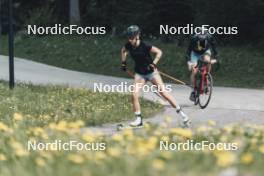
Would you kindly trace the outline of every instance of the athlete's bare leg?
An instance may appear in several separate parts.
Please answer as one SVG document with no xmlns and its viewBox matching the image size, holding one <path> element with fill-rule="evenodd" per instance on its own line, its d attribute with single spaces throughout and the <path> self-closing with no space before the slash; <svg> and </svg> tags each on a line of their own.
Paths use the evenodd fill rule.
<svg viewBox="0 0 264 176">
<path fill-rule="evenodd" d="M 164 84 L 159 74 L 158 75 L 157 73 L 151 81 L 153 85 L 157 86 L 157 88 L 161 96 L 167 100 L 171 105 L 171 106 L 175 108 L 177 113 L 181 113 L 180 114 L 183 120 L 184 126 L 187 126 L 188 127 L 190 123 L 190 121 L 187 115 L 184 113 L 183 112 L 181 108 L 174 98 L 173 97 L 173 96 L 166 91 L 165 88 Z"/>
<path fill-rule="evenodd" d="M 159 94 L 171 104 L 171 107 L 172 105 L 175 109 L 177 107 L 177 103 L 175 99 L 165 90 L 165 87 L 163 82 L 159 74 L 157 74 L 151 81 L 153 85 L 157 86 L 157 88 L 159 92 Z"/>
<path fill-rule="evenodd" d="M 140 110 L 140 105 L 139 98 L 140 92 L 142 88 L 145 84 L 146 83 L 145 79 L 142 78 L 136 75 L 135 74 L 134 84 L 133 88 L 134 87 L 132 95 L 132 100 L 133 108 L 134 112 L 140 112 L 141 108 Z"/>
</svg>

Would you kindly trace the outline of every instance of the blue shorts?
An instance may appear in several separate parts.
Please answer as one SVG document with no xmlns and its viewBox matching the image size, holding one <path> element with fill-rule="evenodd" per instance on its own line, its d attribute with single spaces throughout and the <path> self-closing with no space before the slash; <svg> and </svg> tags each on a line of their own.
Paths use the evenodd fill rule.
<svg viewBox="0 0 264 176">
<path fill-rule="evenodd" d="M 208 50 L 206 50 L 203 54 L 199 54 L 193 51 L 191 53 L 191 62 L 195 63 L 199 62 L 197 61 L 199 60 L 205 55 L 210 55 L 211 57 L 211 52 L 209 48 Z"/>
</svg>

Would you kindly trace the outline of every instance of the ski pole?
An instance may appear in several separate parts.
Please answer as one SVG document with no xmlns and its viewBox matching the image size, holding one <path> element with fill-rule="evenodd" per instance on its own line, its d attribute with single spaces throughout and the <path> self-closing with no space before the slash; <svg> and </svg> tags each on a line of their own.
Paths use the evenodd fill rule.
<svg viewBox="0 0 264 176">
<path fill-rule="evenodd" d="M 166 77 L 174 81 L 183 85 L 185 85 L 192 88 L 192 86 L 191 86 L 188 84 L 187 84 L 184 82 L 178 79 L 174 78 L 174 77 L 167 74 L 159 70 L 159 73 L 165 77 Z"/>
</svg>

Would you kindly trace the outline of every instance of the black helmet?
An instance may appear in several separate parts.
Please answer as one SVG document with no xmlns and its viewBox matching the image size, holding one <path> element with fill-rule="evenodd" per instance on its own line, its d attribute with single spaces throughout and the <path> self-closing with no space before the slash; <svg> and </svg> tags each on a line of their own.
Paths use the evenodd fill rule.
<svg viewBox="0 0 264 176">
<path fill-rule="evenodd" d="M 136 25 L 132 25 L 128 27 L 127 30 L 127 36 L 130 38 L 135 36 L 139 34 L 140 34 L 140 30 L 138 26 Z"/>
<path fill-rule="evenodd" d="M 198 44 L 199 48 L 201 47 L 202 48 L 206 48 L 206 47 L 208 43 L 206 34 L 198 34 L 197 36 L 198 40 Z"/>
</svg>

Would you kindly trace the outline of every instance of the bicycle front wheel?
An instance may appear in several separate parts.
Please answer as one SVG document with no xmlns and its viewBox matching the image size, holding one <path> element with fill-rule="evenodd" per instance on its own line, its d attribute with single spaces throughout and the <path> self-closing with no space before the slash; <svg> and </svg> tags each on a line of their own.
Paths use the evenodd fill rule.
<svg viewBox="0 0 264 176">
<path fill-rule="evenodd" d="M 213 79 L 210 73 L 207 73 L 205 76 L 204 80 L 203 80 L 199 83 L 201 84 L 200 87 L 201 89 L 200 90 L 198 99 L 199 105 L 201 108 L 202 109 L 206 108 L 208 105 L 210 101 L 212 93 L 213 85 Z"/>
</svg>

